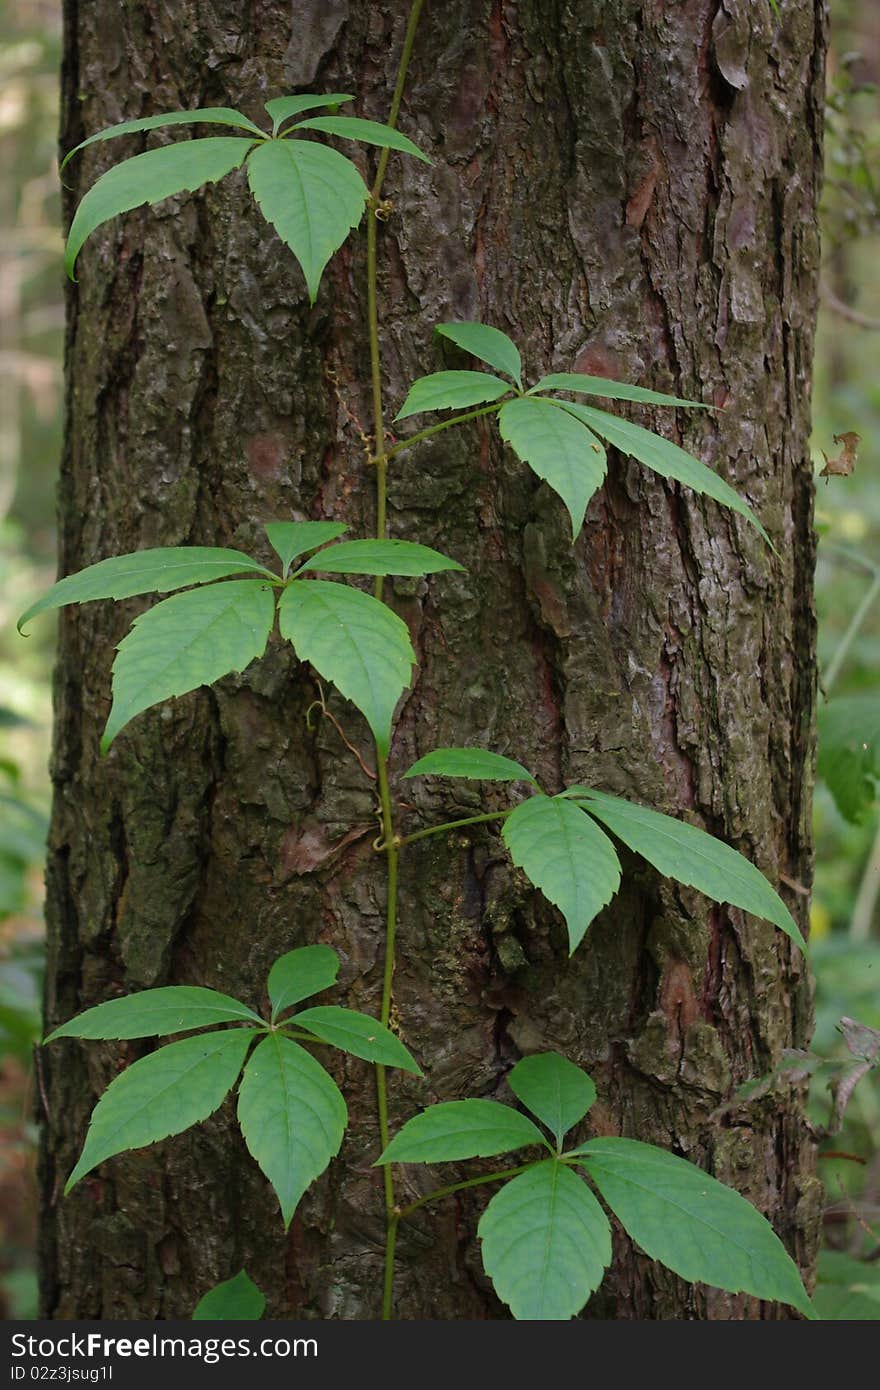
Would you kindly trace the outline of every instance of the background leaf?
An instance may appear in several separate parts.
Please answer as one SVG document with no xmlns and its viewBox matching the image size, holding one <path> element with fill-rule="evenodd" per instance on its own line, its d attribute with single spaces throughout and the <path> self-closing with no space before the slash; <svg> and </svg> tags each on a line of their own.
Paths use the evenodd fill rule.
<svg viewBox="0 0 880 1390">
<path fill-rule="evenodd" d="M 355 588 L 322 580 L 296 581 L 283 591 L 278 608 L 281 634 L 291 641 L 300 659 L 311 663 L 322 677 L 334 683 L 342 694 L 362 711 L 383 754 L 388 752 L 393 713 L 400 696 L 409 683 L 415 658 L 406 626 L 385 604 Z"/>
<path fill-rule="evenodd" d="M 786 1303 L 813 1317 L 813 1310 L 793 1261 L 765 1218 L 741 1195 L 683 1159 L 655 1147 L 626 1138 L 596 1138 L 572 1151 L 584 1155 L 584 1165 L 602 1196 L 634 1241 L 652 1258 L 659 1261 L 690 1282 L 701 1282 L 733 1292 L 745 1292 L 758 1298 Z"/>
<path fill-rule="evenodd" d="M 592 1079 L 574 1064 L 554 1051 L 526 1057 L 519 1061 L 507 1076 L 508 1085 L 520 1101 L 540 1120 L 546 1125 L 560 1146 L 565 1134 L 584 1117 L 596 1099 L 596 1090 Z"/>
<path fill-rule="evenodd" d="M 548 1148 L 545 1138 L 530 1119 L 510 1107 L 491 1100 L 473 1098 L 436 1104 L 406 1122 L 386 1147 L 377 1163 L 432 1163 L 476 1157 L 494 1156 L 537 1144 Z"/>
<path fill-rule="evenodd" d="M 842 816 L 853 823 L 863 820 L 874 804 L 877 796 L 877 783 L 880 778 L 880 695 L 876 690 L 839 698 L 835 697 L 820 706 L 818 713 L 819 742 L 818 771 L 827 784 Z"/>
<path fill-rule="evenodd" d="M 522 803 L 504 822 L 502 836 L 514 863 L 523 870 L 529 879 L 562 913 L 567 921 L 571 953 L 581 941 L 591 921 L 616 893 L 620 880 L 620 866 L 613 844 L 591 819 L 570 802 L 537 795 Z"/>
<path fill-rule="evenodd" d="M 105 753 L 120 730 L 137 714 L 155 704 L 213 682 L 234 671 L 243 671 L 254 659 L 262 655 L 274 621 L 275 595 L 263 580 L 231 580 L 176 595 L 161 602 L 136 619 L 131 631 L 119 645 L 113 668 L 113 704 L 100 746 Z"/>
<path fill-rule="evenodd" d="M 339 967 L 339 957 L 333 949 L 323 943 L 299 948 L 287 953 L 276 960 L 270 970 L 267 987 L 272 1006 L 273 1023 L 284 1010 L 336 983 Z"/>
<path fill-rule="evenodd" d="M 251 190 L 263 214 L 293 253 L 303 270 L 311 304 L 315 301 L 324 267 L 361 219 L 368 194 L 366 186 L 354 165 L 334 149 L 314 142 L 280 139 L 264 142 L 254 152 L 247 165 Z"/>
<path fill-rule="evenodd" d="M 706 409 L 701 403 L 680 398 L 624 383 L 577 373 L 555 373 L 542 378 L 533 386 L 528 394 L 551 390 L 560 390 L 600 396 L 609 399 L 616 399 L 678 407 Z"/>
<path fill-rule="evenodd" d="M 533 775 L 518 762 L 486 750 L 477 748 L 443 748 L 433 750 L 415 763 L 403 774 L 404 778 L 422 775 L 435 775 L 466 778 L 476 780 L 517 781 L 523 780 L 535 785 Z"/>
<path fill-rule="evenodd" d="M 165 1035 L 227 1022 L 246 1021 L 262 1023 L 260 1016 L 235 999 L 211 989 L 197 986 L 170 986 L 151 989 L 108 1001 L 83 1012 L 55 1030 L 45 1039 L 47 1043 L 63 1037 L 94 1039 L 130 1039 Z"/>
<path fill-rule="evenodd" d="M 80 1159 L 65 1185 L 65 1194 L 90 1171 L 110 1157 L 127 1150 L 140 1148 L 189 1128 L 214 1113 L 236 1081 L 248 1049 L 255 1036 L 252 1029 L 240 1028 L 197 1036 L 168 1044 L 142 1059 L 135 1062 L 112 1081 L 94 1109 Z"/>
<path fill-rule="evenodd" d="M 85 195 L 76 209 L 66 244 L 65 265 L 68 276 L 72 279 L 76 258 L 87 237 L 99 226 L 111 218 L 145 204 L 154 204 L 181 192 L 195 190 L 205 183 L 219 180 L 242 164 L 254 142 L 240 137 L 209 137 L 180 142 L 144 152 L 116 165 L 101 176 Z"/>
<path fill-rule="evenodd" d="M 248 1149 L 276 1191 L 287 1230 L 299 1200 L 313 1180 L 322 1173 L 339 1150 L 347 1123 L 346 1104 L 334 1081 L 313 1057 L 297 1044 L 275 1032 L 262 1040 L 254 1051 L 244 1071 L 239 1093 L 238 1118 Z"/>
<path fill-rule="evenodd" d="M 583 788 L 589 799 L 579 803 L 600 820 L 624 843 L 665 875 L 699 890 L 715 901 L 730 903 L 775 924 L 804 951 L 806 946 L 798 927 L 785 905 L 758 869 L 729 845 L 697 827 L 620 798 Z"/>
<path fill-rule="evenodd" d="M 262 1319 L 267 1299 L 243 1269 L 232 1278 L 218 1284 L 202 1297 L 192 1315 L 192 1320 L 233 1321 Z"/>
<path fill-rule="evenodd" d="M 699 460 L 665 438 L 628 421 L 594 408 L 575 403 L 565 403 L 564 408 L 621 452 L 635 458 L 662 477 L 678 481 L 718 502 L 746 518 L 770 545 L 769 536 L 752 510 L 724 480 Z"/>
<path fill-rule="evenodd" d="M 464 567 L 429 547 L 403 540 L 387 539 L 352 540 L 327 547 L 306 561 L 299 572 L 314 571 L 371 575 L 403 575 L 420 576 L 450 570 L 464 572 Z"/>
<path fill-rule="evenodd" d="M 371 1062 L 400 1069 L 418 1075 L 422 1074 L 416 1062 L 398 1037 L 376 1019 L 353 1010 L 337 1006 L 317 1006 L 296 1014 L 288 1021 L 291 1025 L 304 1028 L 321 1040 L 339 1049 Z"/>
<path fill-rule="evenodd" d="M 537 1164 L 508 1183 L 491 1199 L 478 1225 L 484 1267 L 497 1292 L 518 1320 L 568 1320 L 578 1313 L 601 1281 L 611 1258 L 610 1226 L 606 1215 L 587 1185 L 563 1164 L 551 1159 Z"/>
<path fill-rule="evenodd" d="M 466 352 L 513 378 L 518 387 L 522 389 L 522 366 L 520 354 L 516 346 L 506 334 L 494 327 L 477 322 L 449 322 L 435 326 L 435 333 L 450 340 Z"/>
<path fill-rule="evenodd" d="M 188 111 L 178 111 L 124 121 L 104 129 L 90 136 L 69 151 L 62 162 L 59 170 L 60 174 L 74 155 L 89 145 L 129 134 L 170 126 L 186 124 L 209 124 L 214 123 L 228 125 L 243 129 L 263 139 L 265 133 L 242 113 L 230 108 L 204 108 Z"/>
<path fill-rule="evenodd" d="M 513 389 L 510 384 L 491 374 L 472 371 L 442 371 L 417 379 L 411 386 L 404 403 L 394 420 L 399 421 L 418 413 L 450 409 L 463 409 L 469 406 L 494 401 Z"/>
<path fill-rule="evenodd" d="M 357 117 L 343 115 L 313 117 L 297 123 L 293 130 L 309 129 L 406 153 L 428 164 L 432 162 L 413 141 L 385 124 Z"/>
<path fill-rule="evenodd" d="M 304 111 L 324 107 L 334 107 L 354 101 L 354 97 L 346 94 L 332 93 L 323 95 L 311 94 L 292 95 L 272 99 L 265 104 L 265 108 L 273 122 L 273 134 L 277 132 L 280 125 L 287 119 Z"/>
<path fill-rule="evenodd" d="M 60 580 L 26 611 L 17 622 L 19 630 L 38 613 L 70 604 L 108 598 L 119 599 L 151 592 L 166 592 L 179 588 L 206 583 L 238 573 L 271 573 L 255 560 L 239 551 L 208 547 L 188 546 L 149 549 L 108 558 Z"/>
<path fill-rule="evenodd" d="M 347 531 L 347 526 L 341 523 L 318 521 L 303 521 L 299 522 L 273 522 L 265 524 L 264 529 L 271 545 L 278 555 L 283 567 L 283 575 L 287 577 L 293 559 L 306 552 L 335 539 Z"/>
<path fill-rule="evenodd" d="M 561 497 L 570 513 L 573 539 L 579 534 L 589 500 L 601 485 L 606 474 L 606 456 L 604 448 L 596 437 L 553 402 L 535 397 L 524 397 L 505 403 L 499 415 L 499 427 L 502 437 L 522 460 Z"/>
</svg>

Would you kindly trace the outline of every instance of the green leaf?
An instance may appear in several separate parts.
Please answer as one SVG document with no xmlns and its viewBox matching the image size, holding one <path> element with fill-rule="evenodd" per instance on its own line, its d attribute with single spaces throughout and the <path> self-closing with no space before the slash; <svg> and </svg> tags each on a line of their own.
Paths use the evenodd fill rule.
<svg viewBox="0 0 880 1390">
<path fill-rule="evenodd" d="M 347 541 L 325 548 L 308 560 L 298 572 L 313 571 L 370 575 L 397 575 L 420 576 L 450 570 L 464 572 L 464 567 L 429 547 L 402 540 L 371 540 Z"/>
<path fill-rule="evenodd" d="M 296 949 L 278 958 L 270 969 L 267 986 L 272 1008 L 272 1023 L 285 1010 L 305 999 L 330 987 L 336 982 L 339 968 L 339 957 L 333 949 L 323 944 L 317 944 Z"/>
<path fill-rule="evenodd" d="M 70 604 L 108 598 L 119 599 L 151 592 L 166 592 L 191 585 L 204 584 L 234 574 L 258 572 L 268 576 L 272 573 L 243 552 L 219 548 L 188 546 L 150 549 L 108 558 L 60 580 L 18 619 L 18 631 L 40 612 Z"/>
<path fill-rule="evenodd" d="M 563 1135 L 581 1120 L 596 1100 L 596 1090 L 591 1078 L 578 1067 L 557 1053 L 549 1052 L 526 1057 L 517 1063 L 507 1077 L 508 1084 L 520 1101 L 553 1133 L 558 1145 L 562 1145 Z"/>
<path fill-rule="evenodd" d="M 292 1026 L 304 1028 L 318 1039 L 353 1055 L 371 1062 L 421 1075 L 421 1070 L 409 1052 L 396 1035 L 374 1018 L 350 1009 L 334 1006 L 317 1006 L 297 1014 L 287 1021 Z"/>
<path fill-rule="evenodd" d="M 625 1138 L 597 1138 L 572 1151 L 583 1156 L 583 1164 L 601 1195 L 630 1236 L 651 1259 L 656 1259 L 690 1282 L 701 1282 L 733 1292 L 744 1292 L 758 1298 L 789 1304 L 812 1318 L 813 1311 L 796 1267 L 766 1219 L 738 1193 L 685 1160 L 653 1146 Z"/>
<path fill-rule="evenodd" d="M 395 418 L 398 421 L 418 413 L 450 409 L 462 409 L 472 405 L 494 401 L 512 390 L 510 383 L 490 374 L 472 371 L 442 371 L 417 379 L 411 386 L 403 406 Z"/>
<path fill-rule="evenodd" d="M 64 268 L 71 280 L 78 253 L 88 237 L 96 228 L 113 217 L 145 204 L 154 204 L 181 192 L 195 190 L 205 183 L 217 181 L 241 165 L 254 142 L 240 137 L 210 137 L 180 142 L 151 150 L 133 157 L 111 168 L 98 179 L 78 205 L 67 240 Z"/>
<path fill-rule="evenodd" d="M 697 827 L 620 798 L 586 788 L 580 788 L 587 800 L 578 802 L 606 826 L 631 849 L 642 856 L 661 873 L 697 889 L 715 901 L 729 903 L 775 924 L 803 950 L 807 948 L 798 927 L 784 903 L 757 868 L 727 844 Z"/>
<path fill-rule="evenodd" d="M 727 483 L 703 463 L 667 439 L 628 421 L 592 407 L 565 402 L 562 407 L 621 452 L 630 455 L 664 478 L 676 480 L 716 501 L 746 518 L 773 548 L 766 531 L 751 509 Z"/>
<path fill-rule="evenodd" d="M 522 390 L 522 366 L 520 354 L 516 346 L 506 334 L 494 327 L 477 322 L 468 321 L 438 324 L 434 329 L 437 334 L 450 340 L 466 352 L 513 378 L 518 387 Z"/>
<path fill-rule="evenodd" d="M 339 523 L 318 521 L 306 521 L 302 522 L 275 522 L 265 524 L 264 529 L 271 545 L 278 555 L 283 567 L 283 574 L 286 579 L 293 560 L 302 554 L 335 539 L 347 531 L 347 526 Z"/>
<path fill-rule="evenodd" d="M 616 381 L 575 373 L 556 373 L 544 377 L 531 388 L 529 395 L 543 391 L 556 390 L 575 392 L 607 398 L 670 406 L 703 409 L 709 408 L 700 403 Z"/>
<path fill-rule="evenodd" d="M 523 780 L 536 785 L 533 775 L 518 762 L 486 750 L 477 748 L 441 748 L 433 750 L 415 763 L 403 774 L 404 778 L 422 775 L 434 775 L 465 778 L 477 780 L 518 781 Z"/>
<path fill-rule="evenodd" d="M 350 230 L 360 222 L 369 192 L 354 165 L 334 149 L 314 142 L 281 139 L 263 142 L 247 162 L 249 184 L 263 214 L 293 253 L 303 270 L 311 303 L 315 300 L 323 271 L 330 258 L 346 239 Z"/>
<path fill-rule="evenodd" d="M 476 1157 L 492 1156 L 539 1144 L 549 1148 L 547 1141 L 530 1119 L 510 1107 L 491 1100 L 471 1099 L 436 1104 L 409 1120 L 390 1141 L 377 1163 L 432 1163 Z"/>
<path fill-rule="evenodd" d="M 619 887 L 620 866 L 612 841 L 573 803 L 540 795 L 532 797 L 517 807 L 504 823 L 502 836 L 514 863 L 523 870 L 529 879 L 562 913 L 567 922 L 571 953 L 577 948 L 594 916 L 611 900 Z"/>
<path fill-rule="evenodd" d="M 46 1043 L 62 1037 L 94 1039 L 130 1039 L 166 1035 L 227 1022 L 246 1021 L 262 1023 L 260 1016 L 236 999 L 208 988 L 193 986 L 171 986 L 145 990 L 125 997 L 113 999 L 87 1010 L 56 1029 L 45 1039 Z"/>
<path fill-rule="evenodd" d="M 346 1104 L 334 1081 L 313 1057 L 297 1044 L 275 1032 L 259 1043 L 247 1064 L 239 1091 L 238 1120 L 248 1148 L 278 1196 L 286 1230 L 289 1226 L 297 1204 L 312 1181 L 322 1173 L 339 1150 L 347 1123 Z"/>
<path fill-rule="evenodd" d="M 818 715 L 819 744 L 818 757 L 818 773 L 826 782 L 841 815 L 850 822 L 858 822 L 864 819 L 875 803 L 877 795 L 877 782 L 880 778 L 880 696 L 873 691 L 840 698 L 835 697 L 820 707 Z"/>
<path fill-rule="evenodd" d="M 367 119 L 342 115 L 313 117 L 297 123 L 294 130 L 309 129 L 406 153 L 428 164 L 432 163 L 431 159 L 422 152 L 414 142 L 387 125 Z"/>
<path fill-rule="evenodd" d="M 251 1029 L 242 1028 L 201 1035 L 166 1045 L 131 1065 L 111 1082 L 93 1111 L 82 1153 L 66 1184 L 65 1195 L 85 1175 L 108 1158 L 126 1150 L 137 1149 L 183 1131 L 214 1113 L 235 1083 L 255 1033 Z"/>
<path fill-rule="evenodd" d="M 273 590 L 262 580 L 232 580 L 171 596 L 137 618 L 130 633 L 119 644 L 113 668 L 113 704 L 101 742 L 101 750 L 105 753 L 120 730 L 138 713 L 166 699 L 209 684 L 234 671 L 240 672 L 263 653 L 274 621 L 275 602 Z"/>
<path fill-rule="evenodd" d="M 223 124 L 243 129 L 263 139 L 266 133 L 241 113 L 232 108 L 204 108 L 187 111 L 178 111 L 124 121 L 104 129 L 90 136 L 68 152 L 61 164 L 59 174 L 76 153 L 92 144 L 125 135 L 174 125 L 191 124 Z"/>
<path fill-rule="evenodd" d="M 357 589 L 325 580 L 294 581 L 282 594 L 278 609 L 281 634 L 291 641 L 300 659 L 311 663 L 322 677 L 334 683 L 342 694 L 362 711 L 382 753 L 388 753 L 392 718 L 398 700 L 409 682 L 415 658 L 406 626 L 385 604 Z"/>
<path fill-rule="evenodd" d="M 505 403 L 498 418 L 501 436 L 513 449 L 517 456 L 554 489 L 566 505 L 571 518 L 573 539 L 577 538 L 590 499 L 603 482 L 606 470 L 606 456 L 604 448 L 590 430 L 580 425 L 554 402 L 533 397 L 525 397 Z"/>
<path fill-rule="evenodd" d="M 518 1320 L 569 1320 L 578 1313 L 601 1281 L 611 1258 L 610 1224 L 602 1208 L 586 1184 L 564 1165 L 552 1159 L 541 1162 L 507 1183 L 489 1202 L 478 1225 L 484 1267 L 497 1292 Z"/>
<path fill-rule="evenodd" d="M 243 1269 L 232 1278 L 218 1284 L 202 1297 L 192 1315 L 192 1320 L 228 1321 L 261 1320 L 267 1299 Z"/>
<path fill-rule="evenodd" d="M 277 133 L 279 126 L 287 119 L 304 111 L 324 107 L 336 107 L 354 100 L 353 96 L 344 94 L 333 93 L 325 95 L 305 94 L 275 98 L 264 104 L 265 108 L 273 122 L 273 134 Z"/>
</svg>

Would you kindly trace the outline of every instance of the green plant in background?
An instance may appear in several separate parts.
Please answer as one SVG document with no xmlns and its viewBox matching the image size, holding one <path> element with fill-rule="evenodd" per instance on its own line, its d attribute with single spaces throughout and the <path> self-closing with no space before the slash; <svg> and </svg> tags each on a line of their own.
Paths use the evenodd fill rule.
<svg viewBox="0 0 880 1390">
<path fill-rule="evenodd" d="M 341 94 L 282 97 L 267 103 L 272 134 L 230 108 L 180 112 L 120 123 L 82 143 L 181 124 L 225 124 L 243 134 L 195 139 L 138 154 L 106 172 L 79 204 L 68 238 L 68 273 L 92 230 L 111 217 L 245 168 L 260 210 L 297 258 L 313 302 L 325 265 L 367 211 L 368 316 L 378 521 L 373 539 L 343 540 L 340 523 L 276 521 L 265 528 L 278 570 L 236 550 L 185 546 L 112 557 L 58 582 L 19 621 L 64 604 L 171 593 L 134 621 L 113 662 L 113 703 L 101 743 L 104 753 L 130 720 L 160 702 L 211 683 L 261 657 L 275 623 L 297 653 L 359 709 L 373 734 L 388 886 L 382 1001 L 379 1021 L 333 1006 L 317 1006 L 285 1018 L 286 1010 L 335 981 L 336 955 L 328 946 L 300 947 L 275 962 L 267 986 L 273 1012 L 268 1022 L 245 1004 L 196 985 L 161 988 L 101 1004 L 55 1030 L 47 1040 L 164 1037 L 215 1025 L 212 1031 L 166 1044 L 128 1067 L 99 1100 L 68 1189 L 101 1162 L 197 1123 L 215 1110 L 239 1080 L 238 1117 L 248 1147 L 277 1192 L 286 1225 L 301 1195 L 339 1150 L 347 1121 L 344 1097 L 307 1048 L 324 1042 L 375 1064 L 387 1231 L 383 1315 L 392 1316 L 395 1242 L 399 1223 L 447 1189 L 401 1209 L 395 1199 L 393 1164 L 471 1157 L 536 1146 L 549 1155 L 522 1165 L 488 1205 L 479 1226 L 487 1271 L 515 1317 L 570 1318 L 600 1282 L 610 1258 L 609 1223 L 583 1172 L 635 1241 L 684 1277 L 785 1302 L 813 1316 L 798 1273 L 764 1218 L 742 1198 L 684 1160 L 633 1140 L 597 1138 L 563 1152 L 563 1135 L 584 1117 L 596 1094 L 590 1078 L 554 1053 L 524 1058 L 507 1077 L 513 1092 L 554 1135 L 555 1145 L 520 1111 L 480 1097 L 438 1105 L 389 1134 L 386 1067 L 420 1071 L 390 1027 L 400 855 L 413 841 L 480 821 L 499 820 L 510 857 L 567 920 L 571 950 L 617 889 L 621 873 L 612 835 L 668 876 L 771 921 L 802 948 L 799 930 L 778 895 L 748 860 L 699 828 L 584 786 L 549 796 L 525 767 L 487 749 L 430 750 L 406 773 L 520 782 L 530 790 L 511 810 L 428 826 L 404 836 L 396 827 L 387 763 L 395 708 L 410 679 L 414 656 L 405 625 L 383 601 L 385 576 L 455 572 L 462 564 L 420 545 L 386 537 L 387 465 L 415 442 L 480 416 L 497 415 L 501 438 L 565 503 L 576 538 L 589 500 L 604 478 L 606 443 L 740 514 L 770 543 L 747 504 L 711 470 L 663 437 L 571 396 L 647 402 L 679 409 L 696 403 L 581 374 L 554 374 L 525 389 L 519 350 L 501 331 L 479 323 L 440 324 L 437 333 L 496 371 L 432 372 L 414 382 L 396 419 L 441 409 L 459 413 L 390 446 L 386 444 L 376 283 L 376 227 L 390 150 L 427 160 L 395 127 L 422 0 L 412 9 L 388 125 L 337 114 L 292 118 L 352 100 Z M 207 1295 L 196 1315 L 207 1319 L 242 1303 L 259 1317 L 262 1296 L 243 1271 Z M 368 190 L 355 166 L 314 135 L 363 140 L 382 149 L 374 185 Z M 346 575 L 374 577 L 372 595 L 338 578 Z"/>
</svg>

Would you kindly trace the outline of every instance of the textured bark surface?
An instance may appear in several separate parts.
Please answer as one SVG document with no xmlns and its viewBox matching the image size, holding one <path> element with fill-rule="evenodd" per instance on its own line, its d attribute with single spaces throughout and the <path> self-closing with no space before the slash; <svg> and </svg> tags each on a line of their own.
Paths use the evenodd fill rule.
<svg viewBox="0 0 880 1390">
<path fill-rule="evenodd" d="M 754 0 L 427 1 L 400 124 L 435 157 L 431 169 L 394 157 L 386 189 L 395 206 L 380 234 L 382 357 L 392 415 L 415 374 L 468 361 L 430 336 L 436 321 L 477 317 L 508 330 L 522 346 L 529 374 L 576 369 L 645 383 L 727 408 L 717 414 L 631 412 L 694 450 L 748 499 L 776 540 L 777 558 L 744 521 L 616 455 L 574 548 L 562 504 L 480 424 L 442 435 L 396 460 L 390 483 L 390 533 L 431 544 L 467 563 L 468 574 L 392 583 L 390 599 L 411 627 L 420 665 L 401 709 L 391 758 L 398 771 L 435 745 L 478 743 L 530 763 L 550 791 L 583 780 L 702 824 L 753 858 L 804 922 L 811 861 L 809 810 L 813 752 L 812 484 L 807 442 L 815 284 L 825 10 L 822 0 L 786 4 L 782 27 Z M 343 955 L 341 1003 L 378 1013 L 385 898 L 373 789 L 325 719 L 310 733 L 304 718 L 317 682 L 280 642 L 244 674 L 140 716 L 100 760 L 113 647 L 147 599 L 67 611 L 61 621 L 50 872 L 49 1023 L 119 993 L 169 982 L 207 983 L 259 1005 L 268 964 L 287 948 L 321 939 Z M 421 842 L 404 853 L 395 1020 L 427 1072 L 424 1082 L 391 1074 L 392 1127 L 424 1103 L 466 1095 L 505 1096 L 504 1073 L 523 1052 L 554 1047 L 590 1069 L 599 1089 L 590 1132 L 636 1135 L 704 1164 L 763 1209 L 807 1272 L 815 1251 L 819 1192 L 799 1095 L 730 1106 L 733 1089 L 810 1036 L 810 988 L 803 961 L 779 932 L 664 881 L 628 854 L 622 890 L 569 963 L 563 922 L 511 867 L 495 834 L 480 826 L 472 834 Z M 70 304 L 69 416 L 61 495 L 62 573 L 139 546 L 190 543 L 266 548 L 261 522 L 290 516 L 336 518 L 369 535 L 375 500 L 358 428 L 369 420 L 363 231 L 334 259 L 312 311 L 297 266 L 252 206 L 241 174 L 217 186 L 107 225 L 85 247 Z M 286 1238 L 273 1196 L 243 1147 L 229 1104 L 196 1131 L 108 1163 L 61 1199 L 93 1102 L 109 1079 L 148 1045 L 63 1043 L 43 1052 L 49 1113 L 42 1152 L 44 1313 L 52 1317 L 188 1317 L 197 1296 L 244 1265 L 269 1294 L 268 1316 L 367 1318 L 378 1316 L 383 1228 L 372 1073 L 355 1059 L 334 1064 L 352 1116 L 341 1157 L 307 1195 Z M 260 121 L 262 100 L 293 89 L 352 91 L 360 114 L 385 119 L 408 8 L 404 0 L 174 3 L 68 2 L 63 146 L 116 120 L 184 106 L 235 104 Z M 398 1314 L 451 1320 L 506 1317 L 480 1269 L 477 1192 L 423 1211 L 399 1236 Z M 586 1317 L 787 1318 L 789 1311 L 687 1285 L 638 1254 L 618 1232 L 613 1268 Z M 399 815 L 406 829 L 508 803 L 505 788 L 423 780 L 400 784 Z M 76 198 L 116 159 L 146 146 L 135 139 L 89 148 L 70 169 Z M 354 708 L 331 694 L 330 706 L 369 760 L 368 731 Z M 405 1197 L 437 1183 L 411 1168 L 399 1180 Z"/>
</svg>

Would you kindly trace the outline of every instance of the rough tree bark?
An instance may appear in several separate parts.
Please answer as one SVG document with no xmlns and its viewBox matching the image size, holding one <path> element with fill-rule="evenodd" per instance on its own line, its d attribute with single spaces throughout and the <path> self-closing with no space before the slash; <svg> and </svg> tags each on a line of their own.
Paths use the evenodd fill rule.
<svg viewBox="0 0 880 1390">
<path fill-rule="evenodd" d="M 417 643 L 418 675 L 399 712 L 393 767 L 445 743 L 483 744 L 533 765 L 548 789 L 583 780 L 693 820 L 753 857 L 804 923 L 809 879 L 814 669 L 812 487 L 807 448 L 822 135 L 824 0 L 788 2 L 782 26 L 754 0 L 519 0 L 428 0 L 400 121 L 436 159 L 431 169 L 394 157 L 387 188 L 395 206 L 380 235 L 381 355 L 394 408 L 415 374 L 463 360 L 432 343 L 432 325 L 447 318 L 483 318 L 519 340 L 530 372 L 573 368 L 645 383 L 726 407 L 713 415 L 632 414 L 679 437 L 747 497 L 777 541 L 777 558 L 742 520 L 618 456 L 573 549 L 563 506 L 478 423 L 421 445 L 391 468 L 390 531 L 459 557 L 469 573 L 388 586 Z M 306 729 L 317 681 L 280 643 L 245 674 L 141 716 L 100 760 L 113 647 L 146 600 L 67 611 L 61 622 L 49 891 L 49 1023 L 118 993 L 170 982 L 202 982 L 258 1003 L 269 962 L 298 943 L 330 941 L 343 955 L 343 1002 L 378 1013 L 385 897 L 373 789 L 326 720 Z M 808 1273 L 817 1237 L 818 1187 L 799 1094 L 731 1106 L 734 1088 L 810 1036 L 810 988 L 803 961 L 779 932 L 668 883 L 628 856 L 622 891 L 569 963 L 562 921 L 510 867 L 493 832 L 480 826 L 471 834 L 422 842 L 404 853 L 396 1018 L 427 1079 L 391 1077 L 392 1127 L 431 1100 L 504 1093 L 504 1073 L 522 1052 L 555 1047 L 588 1068 L 600 1088 L 594 1130 L 638 1136 L 700 1161 L 758 1204 Z M 62 574 L 138 546 L 190 543 L 266 548 L 260 523 L 287 516 L 336 518 L 369 535 L 375 502 L 359 428 L 369 419 L 362 231 L 334 258 L 313 311 L 292 258 L 258 217 L 240 178 L 107 225 L 86 247 L 70 302 L 68 427 L 60 499 Z M 243 1148 L 229 1105 L 196 1131 L 106 1164 L 65 1199 L 59 1195 L 99 1091 L 144 1045 L 66 1043 L 45 1050 L 43 1309 L 51 1317 L 188 1317 L 198 1294 L 244 1265 L 269 1295 L 268 1316 L 368 1318 L 378 1316 L 383 1228 L 372 1073 L 355 1059 L 337 1065 L 353 1121 L 340 1158 L 308 1194 L 286 1239 L 272 1193 Z M 117 4 L 66 0 L 63 147 L 119 119 L 185 106 L 235 104 L 260 121 L 262 100 L 293 89 L 352 91 L 360 114 L 385 119 L 408 8 L 407 0 Z M 482 1272 L 475 1232 L 480 1192 L 422 1212 L 399 1236 L 398 1314 L 451 1320 L 505 1317 Z M 777 1318 L 789 1311 L 685 1285 L 618 1238 L 613 1269 L 586 1317 Z M 497 805 L 505 791 L 430 781 L 404 784 L 398 799 L 408 828 Z M 76 197 L 119 156 L 144 144 L 91 147 L 70 171 Z M 330 706 L 369 760 L 368 732 L 354 708 L 331 695 Z M 427 1179 L 409 1169 L 404 1194 Z"/>
</svg>

